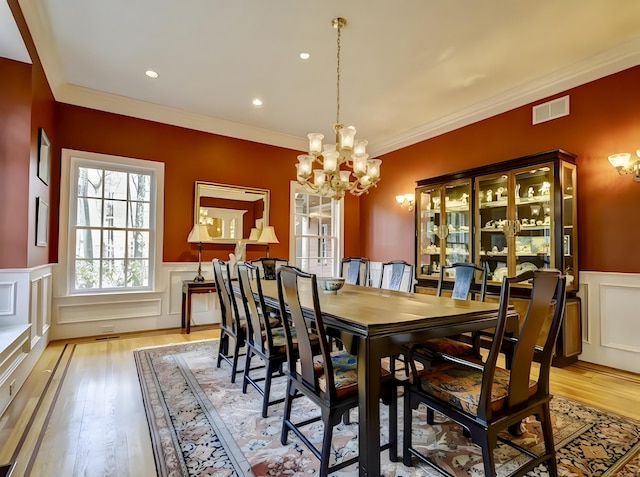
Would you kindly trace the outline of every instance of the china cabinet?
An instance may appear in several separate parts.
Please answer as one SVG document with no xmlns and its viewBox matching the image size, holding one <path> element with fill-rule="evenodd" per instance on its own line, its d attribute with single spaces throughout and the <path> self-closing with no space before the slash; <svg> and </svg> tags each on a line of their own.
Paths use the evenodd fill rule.
<svg viewBox="0 0 640 477">
<path fill-rule="evenodd" d="M 420 268 L 418 275 L 436 278 L 440 275 L 440 266 L 460 262 L 468 262 L 472 260 L 471 252 L 472 248 L 471 231 L 471 179 L 441 184 L 436 184 L 418 188 L 416 195 L 419 206 L 419 210 L 417 226 L 419 231 L 418 252 L 418 264 Z"/>
<path fill-rule="evenodd" d="M 576 194 L 576 176 L 575 155 L 561 150 L 554 150 L 443 176 L 418 181 L 416 191 L 416 275 L 418 291 L 428 292 L 437 286 L 440 267 L 458 262 L 473 262 L 488 270 L 488 291 L 497 295 L 503 277 L 516 275 L 524 271 L 545 268 L 559 269 L 568 276 L 568 308 L 572 311 L 563 324 L 567 333 L 558 340 L 563 351 L 557 359 L 567 363 L 581 352 L 579 301 L 575 296 L 578 278 Z M 453 275 L 444 278 L 453 281 Z M 573 329 L 567 330 L 569 323 Z"/>
</svg>

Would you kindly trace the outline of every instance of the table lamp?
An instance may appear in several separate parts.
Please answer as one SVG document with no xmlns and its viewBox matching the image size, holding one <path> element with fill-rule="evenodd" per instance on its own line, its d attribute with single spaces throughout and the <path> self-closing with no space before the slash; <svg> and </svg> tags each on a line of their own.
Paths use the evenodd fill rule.
<svg viewBox="0 0 640 477">
<path fill-rule="evenodd" d="M 269 258 L 269 243 L 280 243 L 275 233 L 274 227 L 272 226 L 265 225 L 262 230 L 258 239 L 257 242 L 262 244 L 266 244 L 266 254 Z"/>
<path fill-rule="evenodd" d="M 250 234 L 248 240 L 257 242 L 260 236 L 261 230 L 257 228 L 253 227 L 255 228 L 251 228 Z"/>
<path fill-rule="evenodd" d="M 202 242 L 211 242 L 211 237 L 208 232 L 208 226 L 203 224 L 194 224 L 193 228 L 189 234 L 187 241 L 190 243 L 198 243 L 198 255 L 199 261 L 198 272 L 194 280 L 196 282 L 201 282 L 205 280 L 201 272 L 201 248 Z"/>
</svg>

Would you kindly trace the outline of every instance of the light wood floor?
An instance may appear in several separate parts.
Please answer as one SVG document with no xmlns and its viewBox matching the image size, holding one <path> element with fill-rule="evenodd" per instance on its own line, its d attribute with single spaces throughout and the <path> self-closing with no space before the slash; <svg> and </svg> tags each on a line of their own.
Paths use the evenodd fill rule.
<svg viewBox="0 0 640 477">
<path fill-rule="evenodd" d="M 220 334 L 216 329 L 196 328 L 189 336 L 177 330 L 122 336 L 116 338 L 67 341 L 51 343 L 13 402 L 0 420 L 0 464 L 17 461 L 13 477 L 87 476 L 151 477 L 156 475 L 152 449 L 132 351 L 138 348 L 214 338 Z M 621 372 L 598 366 L 581 363 L 562 369 L 553 368 L 551 378 L 551 392 L 640 420 L 640 375 Z"/>
</svg>

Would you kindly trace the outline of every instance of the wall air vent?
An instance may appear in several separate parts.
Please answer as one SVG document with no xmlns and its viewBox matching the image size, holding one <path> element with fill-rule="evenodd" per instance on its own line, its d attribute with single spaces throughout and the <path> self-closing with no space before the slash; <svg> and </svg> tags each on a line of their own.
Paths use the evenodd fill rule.
<svg viewBox="0 0 640 477">
<path fill-rule="evenodd" d="M 532 108 L 533 115 L 532 116 L 533 125 L 569 115 L 569 95 L 538 105 Z"/>
</svg>

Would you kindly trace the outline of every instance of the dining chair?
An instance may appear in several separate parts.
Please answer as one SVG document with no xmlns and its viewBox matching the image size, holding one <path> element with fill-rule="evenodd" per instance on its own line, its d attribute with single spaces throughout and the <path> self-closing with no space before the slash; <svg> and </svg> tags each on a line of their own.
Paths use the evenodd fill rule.
<svg viewBox="0 0 640 477">
<path fill-rule="evenodd" d="M 414 266 L 403 260 L 393 260 L 382 264 L 380 278 L 378 288 L 400 291 L 404 291 L 413 292 Z M 408 365 L 400 355 L 389 356 L 389 369 L 395 373 L 396 369 L 396 360 L 404 363 L 404 371 L 408 376 L 409 370 Z"/>
<path fill-rule="evenodd" d="M 217 293 L 219 298 L 221 312 L 220 335 L 219 347 L 216 367 L 219 368 L 223 360 L 231 365 L 231 382 L 234 383 L 236 374 L 243 370 L 238 370 L 238 360 L 241 355 L 240 350 L 245 344 L 247 327 L 246 326 L 246 320 L 240 316 L 235 298 L 231 290 L 230 281 L 230 272 L 228 263 L 216 258 L 212 260 Z"/>
<path fill-rule="evenodd" d="M 488 266 L 486 262 L 480 267 L 472 263 L 462 262 L 446 266 L 442 266 L 440 272 L 436 293 L 436 296 L 442 296 L 445 289 L 451 289 L 451 298 L 459 300 L 468 300 L 475 297 L 480 301 L 485 301 Z M 423 346 L 421 355 L 426 362 L 433 354 L 443 352 L 450 355 L 463 356 L 474 356 L 479 357 L 479 342 L 473 335 L 471 339 L 472 345 L 461 341 L 460 336 L 429 339 L 421 343 Z M 451 283 L 447 278 L 450 273 L 454 276 L 453 285 L 447 286 Z M 479 280 L 475 279 L 479 273 Z"/>
<path fill-rule="evenodd" d="M 404 464 L 410 466 L 414 456 L 445 474 L 444 470 L 412 446 L 412 410 L 424 403 L 460 425 L 467 430 L 472 442 L 481 447 L 485 475 L 496 475 L 493 451 L 500 440 L 530 457 L 513 475 L 522 475 L 546 461 L 550 476 L 558 476 L 549 404 L 552 397 L 549 391 L 549 373 L 554 350 L 565 308 L 566 292 L 566 277 L 553 270 L 527 271 L 515 277 L 503 279 L 499 304 L 498 319 L 488 355 L 485 361 L 440 354 L 443 361 L 419 371 L 409 355 L 412 371 L 410 383 L 405 389 L 403 456 Z M 533 414 L 541 424 L 545 452 L 537 454 L 505 438 L 500 432 L 518 425 L 521 420 Z M 529 306 L 519 331 L 512 336 L 506 334 L 510 293 L 513 285 L 531 282 Z M 500 352 L 508 353 L 510 366 L 503 368 L 496 365 Z M 531 373 L 533 360 L 540 362 L 537 377 Z M 547 332 L 543 331 L 551 313 L 551 322 Z"/>
<path fill-rule="evenodd" d="M 370 263 L 369 259 L 361 257 L 348 257 L 341 260 L 340 276 L 345 278 L 345 283 L 357 285 L 368 286 L 369 284 L 369 267 Z"/>
<path fill-rule="evenodd" d="M 284 266 L 279 269 L 277 276 L 277 287 L 282 317 L 289 315 L 290 319 L 283 319 L 287 341 L 288 376 L 281 439 L 281 443 L 285 446 L 289 431 L 293 432 L 310 450 L 320 461 L 320 477 L 327 476 L 329 472 L 337 471 L 358 461 L 358 457 L 354 457 L 329 467 L 333 430 L 343 416 L 358 405 L 358 386 L 357 357 L 343 350 L 331 351 L 329 338 L 325 329 L 319 301 L 317 281 L 315 275 L 306 273 L 294 267 Z M 382 381 L 381 385 L 383 401 L 389 404 L 389 443 L 380 448 L 390 450 L 390 458 L 396 461 L 397 409 L 397 397 L 396 388 L 389 372 L 381 368 Z M 293 400 L 301 395 L 305 396 L 321 409 L 320 416 L 294 423 L 291 417 Z M 300 429 L 321 419 L 324 425 L 322 446 L 319 450 Z M 311 313 L 302 310 L 300 285 L 302 281 L 310 284 L 310 288 L 303 291 L 312 304 Z M 311 329 L 315 330 L 319 339 L 318 351 L 314 352 L 312 344 Z M 293 344 L 294 329 L 297 337 L 297 347 Z"/>
<path fill-rule="evenodd" d="M 286 340 L 284 328 L 277 322 L 279 326 L 274 326 L 268 315 L 263 296 L 260 276 L 256 266 L 240 261 L 237 266 L 239 288 L 241 299 L 247 320 L 246 355 L 242 392 L 246 394 L 248 385 L 252 386 L 263 396 L 262 411 L 262 417 L 267 417 L 268 406 L 282 402 L 284 398 L 270 401 L 270 394 L 272 378 L 276 373 L 284 377 L 283 366 L 286 361 Z M 251 360 L 255 356 L 262 360 L 264 364 L 264 378 L 251 377 Z M 252 286 L 251 277 L 255 276 L 255 293 Z M 258 384 L 264 380 L 263 388 Z"/>
<path fill-rule="evenodd" d="M 413 265 L 403 260 L 393 260 L 382 264 L 381 273 L 379 284 L 379 288 L 381 288 L 398 291 L 406 291 L 411 292 L 413 291 L 414 269 Z"/>
<path fill-rule="evenodd" d="M 482 268 L 470 263 L 461 263 L 441 267 L 438 285 L 436 291 L 436 296 L 442 296 L 444 289 L 451 289 L 451 297 L 455 299 L 466 300 L 470 299 L 473 293 L 476 293 L 479 300 L 484 301 L 486 294 L 486 285 L 488 268 L 485 264 Z M 466 357 L 480 357 L 480 342 L 473 333 L 470 338 L 471 344 L 462 341 L 460 335 L 448 337 L 433 338 L 420 342 L 414 353 L 414 359 L 418 361 L 424 366 L 430 366 L 439 353 L 444 353 L 455 356 Z M 403 352 L 405 364 L 405 371 L 408 375 L 408 366 L 406 362 L 406 358 L 414 344 L 408 344 L 403 347 Z M 433 410 L 427 409 L 427 422 L 433 425 Z M 453 284 L 446 279 L 451 271 L 454 276 Z M 476 281 L 476 275 L 480 271 L 479 285 Z M 395 363 L 392 359 L 391 365 L 395 367 Z"/>
<path fill-rule="evenodd" d="M 276 280 L 276 273 L 278 268 L 283 265 L 288 265 L 288 260 L 279 258 L 271 257 L 263 257 L 251 260 L 251 264 L 257 265 L 262 272 L 262 278 L 266 280 Z"/>
</svg>

